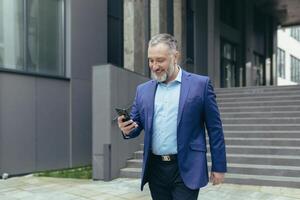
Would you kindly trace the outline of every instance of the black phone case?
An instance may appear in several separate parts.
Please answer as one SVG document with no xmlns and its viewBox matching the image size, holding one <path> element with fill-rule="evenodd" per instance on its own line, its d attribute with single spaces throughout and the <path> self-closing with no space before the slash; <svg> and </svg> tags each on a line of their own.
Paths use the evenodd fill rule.
<svg viewBox="0 0 300 200">
<path fill-rule="evenodd" d="M 124 115 L 125 119 L 122 121 L 126 121 L 130 120 L 130 116 L 128 112 L 127 111 L 127 110 L 119 108 L 115 108 L 116 111 L 119 116 L 120 116 Z"/>
</svg>

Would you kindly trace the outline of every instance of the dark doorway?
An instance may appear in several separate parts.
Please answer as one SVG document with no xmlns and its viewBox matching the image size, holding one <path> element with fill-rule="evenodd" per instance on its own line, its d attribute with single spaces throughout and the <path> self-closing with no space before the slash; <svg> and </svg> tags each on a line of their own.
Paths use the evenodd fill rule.
<svg viewBox="0 0 300 200">
<path fill-rule="evenodd" d="M 237 74 L 238 76 L 237 67 L 237 58 L 236 53 L 237 55 L 237 49 L 236 45 L 230 42 L 223 39 L 221 39 L 221 87 L 230 88 L 228 87 L 233 87 L 237 86 L 238 80 Z"/>
</svg>

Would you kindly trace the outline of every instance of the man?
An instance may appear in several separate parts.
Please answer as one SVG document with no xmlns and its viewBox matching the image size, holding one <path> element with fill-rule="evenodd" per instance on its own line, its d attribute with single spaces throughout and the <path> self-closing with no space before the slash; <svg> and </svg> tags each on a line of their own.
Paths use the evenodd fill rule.
<svg viewBox="0 0 300 200">
<path fill-rule="evenodd" d="M 152 37 L 148 46 L 148 57 L 152 78 L 154 79 L 138 86 L 133 106 L 130 114 L 131 120 L 123 122 L 124 116 L 118 117 L 118 125 L 126 139 L 137 137 L 143 129 L 145 130 L 142 181 L 141 190 L 148 181 L 152 199 L 157 200 L 196 200 L 199 192 L 199 188 L 204 187 L 208 182 L 208 171 L 206 153 L 206 149 L 205 126 L 209 137 L 212 165 L 211 180 L 214 186 L 223 182 L 226 170 L 226 159 L 225 146 L 222 126 L 213 88 L 208 77 L 198 75 L 186 72 L 177 65 L 179 55 L 176 38 L 168 34 L 159 34 Z"/>
</svg>

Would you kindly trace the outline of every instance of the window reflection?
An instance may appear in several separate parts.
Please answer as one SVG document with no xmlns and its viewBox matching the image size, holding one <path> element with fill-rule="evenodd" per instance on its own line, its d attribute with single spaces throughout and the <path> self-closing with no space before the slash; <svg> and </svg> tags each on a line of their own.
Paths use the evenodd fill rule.
<svg viewBox="0 0 300 200">
<path fill-rule="evenodd" d="M 221 73 L 222 87 L 235 87 L 236 85 L 236 46 L 231 43 L 226 41 L 222 41 L 222 51 L 221 69 Z"/>
<path fill-rule="evenodd" d="M 24 24 L 22 19 L 24 18 L 24 10 L 23 12 L 24 3 L 23 1 L 13 0 L 0 0 L 0 66 L 10 69 L 24 70 L 24 60 L 25 62 L 24 55 Z"/>
<path fill-rule="evenodd" d="M 23 0 L 0 0 L 0 67 L 8 69 L 16 70 L 34 73 L 64 76 L 64 43 L 63 39 L 64 35 L 63 26 L 63 0 Z"/>
</svg>

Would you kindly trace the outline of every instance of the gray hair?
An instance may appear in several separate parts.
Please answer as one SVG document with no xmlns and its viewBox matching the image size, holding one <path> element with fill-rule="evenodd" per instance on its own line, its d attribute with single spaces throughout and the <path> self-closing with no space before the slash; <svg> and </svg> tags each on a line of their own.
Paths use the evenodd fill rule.
<svg viewBox="0 0 300 200">
<path fill-rule="evenodd" d="M 174 36 L 171 35 L 166 33 L 160 33 L 162 34 L 157 34 L 153 36 L 150 40 L 148 44 L 150 48 L 150 46 L 154 46 L 160 43 L 166 44 L 169 48 L 172 53 L 176 53 L 174 52 L 178 51 L 178 46 L 177 41 Z"/>
</svg>

